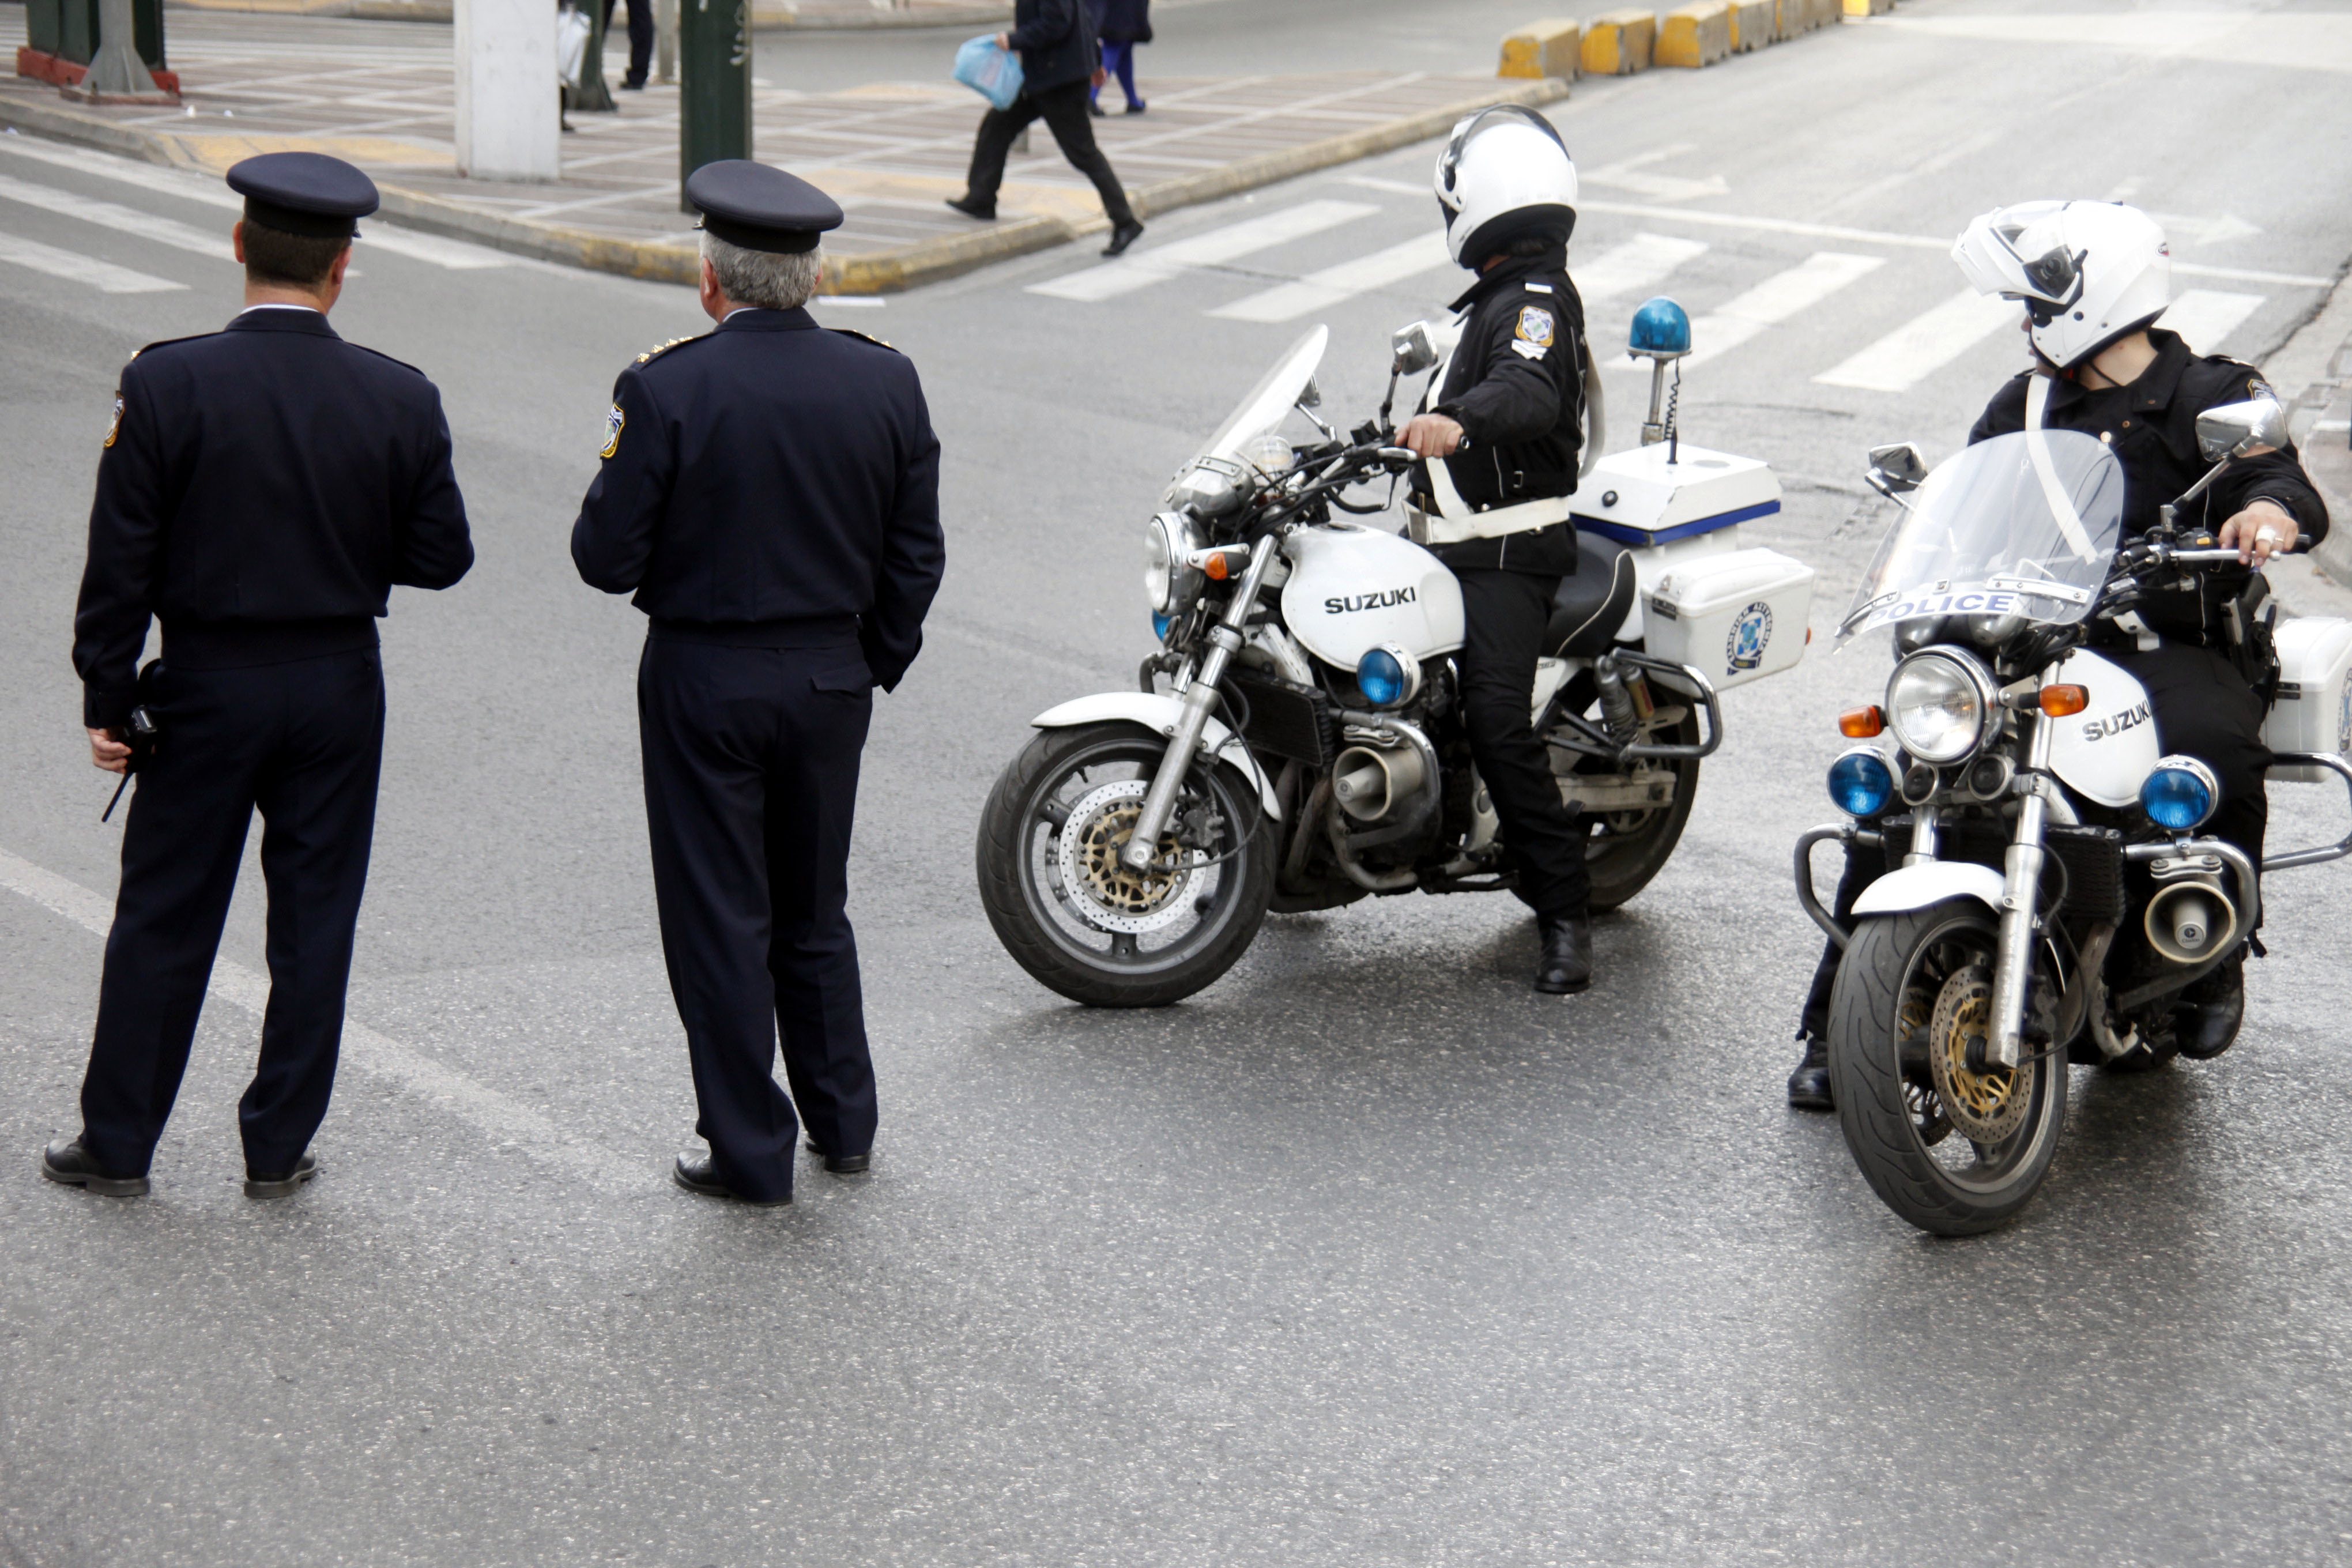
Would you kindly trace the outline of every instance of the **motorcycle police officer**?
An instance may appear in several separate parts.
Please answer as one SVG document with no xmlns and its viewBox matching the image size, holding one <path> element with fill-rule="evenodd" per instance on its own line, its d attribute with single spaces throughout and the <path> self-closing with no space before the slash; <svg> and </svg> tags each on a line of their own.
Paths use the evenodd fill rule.
<svg viewBox="0 0 2352 1568">
<path fill-rule="evenodd" d="M 2139 210 L 2108 203 L 2032 201 L 1978 216 L 1956 243 L 1953 256 L 1978 291 L 2022 300 L 2035 363 L 2002 386 L 1970 432 L 1970 443 L 2038 426 L 2091 433 L 2113 447 L 2126 475 L 2121 539 L 2126 543 L 2159 525 L 2159 509 L 2189 489 L 2207 470 L 2193 428 L 2199 413 L 2268 392 L 2254 367 L 2221 355 L 2198 355 L 2176 334 L 2152 325 L 2171 302 L 2169 252 L 2161 227 Z M 2263 776 L 2272 759 L 2263 742 L 2267 640 L 2244 634 L 2252 617 L 2232 610 L 2257 582 L 2247 570 L 2206 573 L 2196 589 L 2151 593 L 2129 614 L 2101 624 L 2091 645 L 2146 687 L 2161 749 L 2202 759 L 2221 784 L 2221 800 L 2207 828 L 2260 865 L 2268 814 Z M 2185 531 L 2210 531 L 2250 569 L 2295 549 L 2298 532 L 2316 541 L 2327 531 L 2326 510 L 2292 447 L 2261 450 L 2235 460 L 2179 519 Z M 2242 950 L 2183 992 L 2174 1012 L 2180 1053 L 2200 1059 L 2218 1056 L 2231 1045 L 2242 1018 Z M 1800 1023 L 1805 1051 L 1787 1087 L 1792 1107 L 1832 1109 L 1824 1034 L 1838 952 L 1832 944 L 1822 957 Z M 1851 859 L 1836 897 L 1843 920 L 1872 874 Z"/>
<path fill-rule="evenodd" d="M 1478 279 L 1451 308 L 1464 312 L 1458 342 L 1398 440 L 1422 457 L 1407 513 L 1411 536 L 1438 555 L 1462 584 L 1466 640 L 1457 658 L 1465 720 L 1479 776 L 1496 805 L 1517 896 L 1536 912 L 1543 945 L 1534 984 L 1542 993 L 1581 992 L 1592 974 L 1584 826 L 1566 806 L 1530 716 L 1536 667 L 1560 579 L 1576 569 L 1577 545 L 1568 499 L 1577 486 L 1586 354 L 1582 307 L 1565 267 L 1578 191 L 1574 164 L 1559 133 L 1542 115 L 1521 106 L 1498 106 L 1458 122 L 1433 176 L 1452 257 Z"/>
<path fill-rule="evenodd" d="M 147 345 L 123 368 L 100 458 L 73 646 L 94 763 L 140 777 L 124 827 L 121 882 L 82 1100 L 83 1134 L 44 1152 L 46 1176 L 113 1196 L 146 1193 L 150 1163 L 184 1074 L 254 811 L 261 814 L 270 986 L 255 1079 L 238 1105 L 250 1197 L 285 1197 L 317 1173 L 310 1145 L 331 1096 L 382 764 L 384 693 L 376 628 L 393 584 L 444 589 L 466 575 L 474 555 L 437 390 L 419 371 L 341 339 L 326 321 L 341 291 L 358 218 L 377 210 L 378 191 L 360 169 L 316 153 L 283 152 L 240 161 L 226 177 L 246 202 L 231 243 L 247 273 L 246 309 L 218 332 Z M 161 659 L 137 669 L 151 620 L 161 621 Z"/>
<path fill-rule="evenodd" d="M 804 308 L 822 271 L 821 238 L 844 215 L 824 193 L 782 171 L 732 159 L 698 168 L 685 189 L 702 216 L 701 304 L 717 329 L 646 353 L 617 380 L 602 458 L 572 535 L 574 563 L 590 586 L 634 595 L 650 623 L 637 681 L 641 742 L 656 900 L 667 970 L 688 1046 L 708 1155 L 680 1153 L 672 1174 L 689 1191 L 769 1205 L 791 1201 L 797 1111 L 828 1171 L 845 1175 L 866 1170 L 877 1119 L 854 936 L 846 913 L 846 868 L 858 773 L 876 685 L 893 689 L 913 661 L 945 562 L 937 497 L 940 453 L 916 370 L 901 353 L 856 332 L 821 329 Z M 780 1026 L 790 1098 L 772 1078 Z"/>
</svg>

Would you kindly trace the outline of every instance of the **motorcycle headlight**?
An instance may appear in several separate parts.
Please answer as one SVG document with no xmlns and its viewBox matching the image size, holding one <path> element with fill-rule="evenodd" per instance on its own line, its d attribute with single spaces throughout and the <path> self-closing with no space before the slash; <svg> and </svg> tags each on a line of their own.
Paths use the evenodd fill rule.
<svg viewBox="0 0 2352 1568">
<path fill-rule="evenodd" d="M 1374 647 L 1362 656 L 1356 669 L 1357 682 L 1367 701 L 1374 708 L 1389 708 L 1409 702 L 1418 693 L 1421 684 L 1421 669 L 1417 658 L 1400 646 L 1391 644 Z"/>
<path fill-rule="evenodd" d="M 2150 820 L 2168 831 L 2182 833 L 2191 831 L 2206 821 L 2218 803 L 2219 790 L 2217 777 L 2204 763 L 2191 756 L 2176 754 L 2163 757 L 2140 788 L 2140 802 Z"/>
<path fill-rule="evenodd" d="M 1865 746 L 1850 749 L 1834 760 L 1828 773 L 1828 789 L 1834 804 L 1844 813 L 1857 818 L 1873 818 L 1885 811 L 1893 798 L 1895 785 L 1893 772 L 1879 749 Z"/>
<path fill-rule="evenodd" d="M 1889 682 L 1885 707 L 1889 723 L 1902 747 L 1922 762 L 1941 764 L 1958 762 L 1978 747 L 1986 736 L 1995 709 L 1991 679 L 1966 656 L 1948 648 L 1914 654 L 1900 662 Z"/>
<path fill-rule="evenodd" d="M 1177 513 L 1164 512 L 1155 515 L 1147 526 L 1144 584 L 1147 599 L 1156 616 L 1171 616 L 1184 609 L 1200 592 L 1203 574 L 1188 563 L 1191 553 L 1200 548 L 1197 533 L 1187 519 Z"/>
</svg>

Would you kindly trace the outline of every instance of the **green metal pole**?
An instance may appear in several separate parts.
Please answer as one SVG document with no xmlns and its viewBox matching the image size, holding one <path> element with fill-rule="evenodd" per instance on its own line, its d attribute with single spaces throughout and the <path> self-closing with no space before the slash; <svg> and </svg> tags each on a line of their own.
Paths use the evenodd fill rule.
<svg viewBox="0 0 2352 1568">
<path fill-rule="evenodd" d="M 593 112 L 617 112 L 617 106 L 604 79 L 602 58 L 606 25 L 604 0 L 579 0 L 587 9 L 591 28 L 583 60 L 581 87 L 572 95 L 572 109 Z"/>
<path fill-rule="evenodd" d="M 681 72 L 681 210 L 693 210 L 683 195 L 683 180 L 707 163 L 751 156 L 751 37 L 749 22 L 749 0 L 679 0 L 679 50 Z"/>
</svg>

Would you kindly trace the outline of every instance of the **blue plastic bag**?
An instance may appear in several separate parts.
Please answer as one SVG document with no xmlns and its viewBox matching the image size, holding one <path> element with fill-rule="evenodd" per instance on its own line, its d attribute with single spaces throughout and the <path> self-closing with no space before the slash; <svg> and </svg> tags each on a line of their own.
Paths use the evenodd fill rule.
<svg viewBox="0 0 2352 1568">
<path fill-rule="evenodd" d="M 955 60 L 952 79 L 979 91 L 997 110 L 1008 110 L 1021 91 L 1024 77 L 1018 56 L 999 47 L 993 35 L 972 38 L 960 47 Z"/>
</svg>

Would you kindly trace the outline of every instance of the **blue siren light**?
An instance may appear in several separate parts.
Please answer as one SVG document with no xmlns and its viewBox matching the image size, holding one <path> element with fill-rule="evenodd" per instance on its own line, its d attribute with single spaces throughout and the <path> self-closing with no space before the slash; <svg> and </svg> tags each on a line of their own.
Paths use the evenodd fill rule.
<svg viewBox="0 0 2352 1568">
<path fill-rule="evenodd" d="M 1895 795 L 1895 782 L 1891 769 L 1882 753 L 1874 748 L 1864 747 L 1851 750 L 1838 756 L 1828 772 L 1827 787 L 1833 802 L 1845 814 L 1859 818 L 1874 817 L 1885 811 Z"/>
<path fill-rule="evenodd" d="M 1690 320 L 1682 307 L 1670 298 L 1660 296 L 1646 300 L 1633 314 L 1629 346 L 1633 354 L 1675 358 L 1691 353 L 1692 338 Z"/>
<path fill-rule="evenodd" d="M 1155 612 L 1151 617 L 1154 633 L 1157 639 L 1164 643 L 1177 618 L 1174 615 Z"/>
<path fill-rule="evenodd" d="M 1402 663 L 1387 647 L 1373 647 L 1361 656 L 1356 672 L 1358 684 L 1367 701 L 1375 707 L 1386 707 L 1402 700 L 1406 694 L 1407 674 Z"/>
<path fill-rule="evenodd" d="M 2175 755 L 2163 758 L 2140 788 L 2140 802 L 2148 817 L 2158 826 L 2171 832 L 2189 832 L 2202 824 L 2210 815 L 2218 802 L 2218 783 L 2209 767 L 2194 757 Z"/>
</svg>

